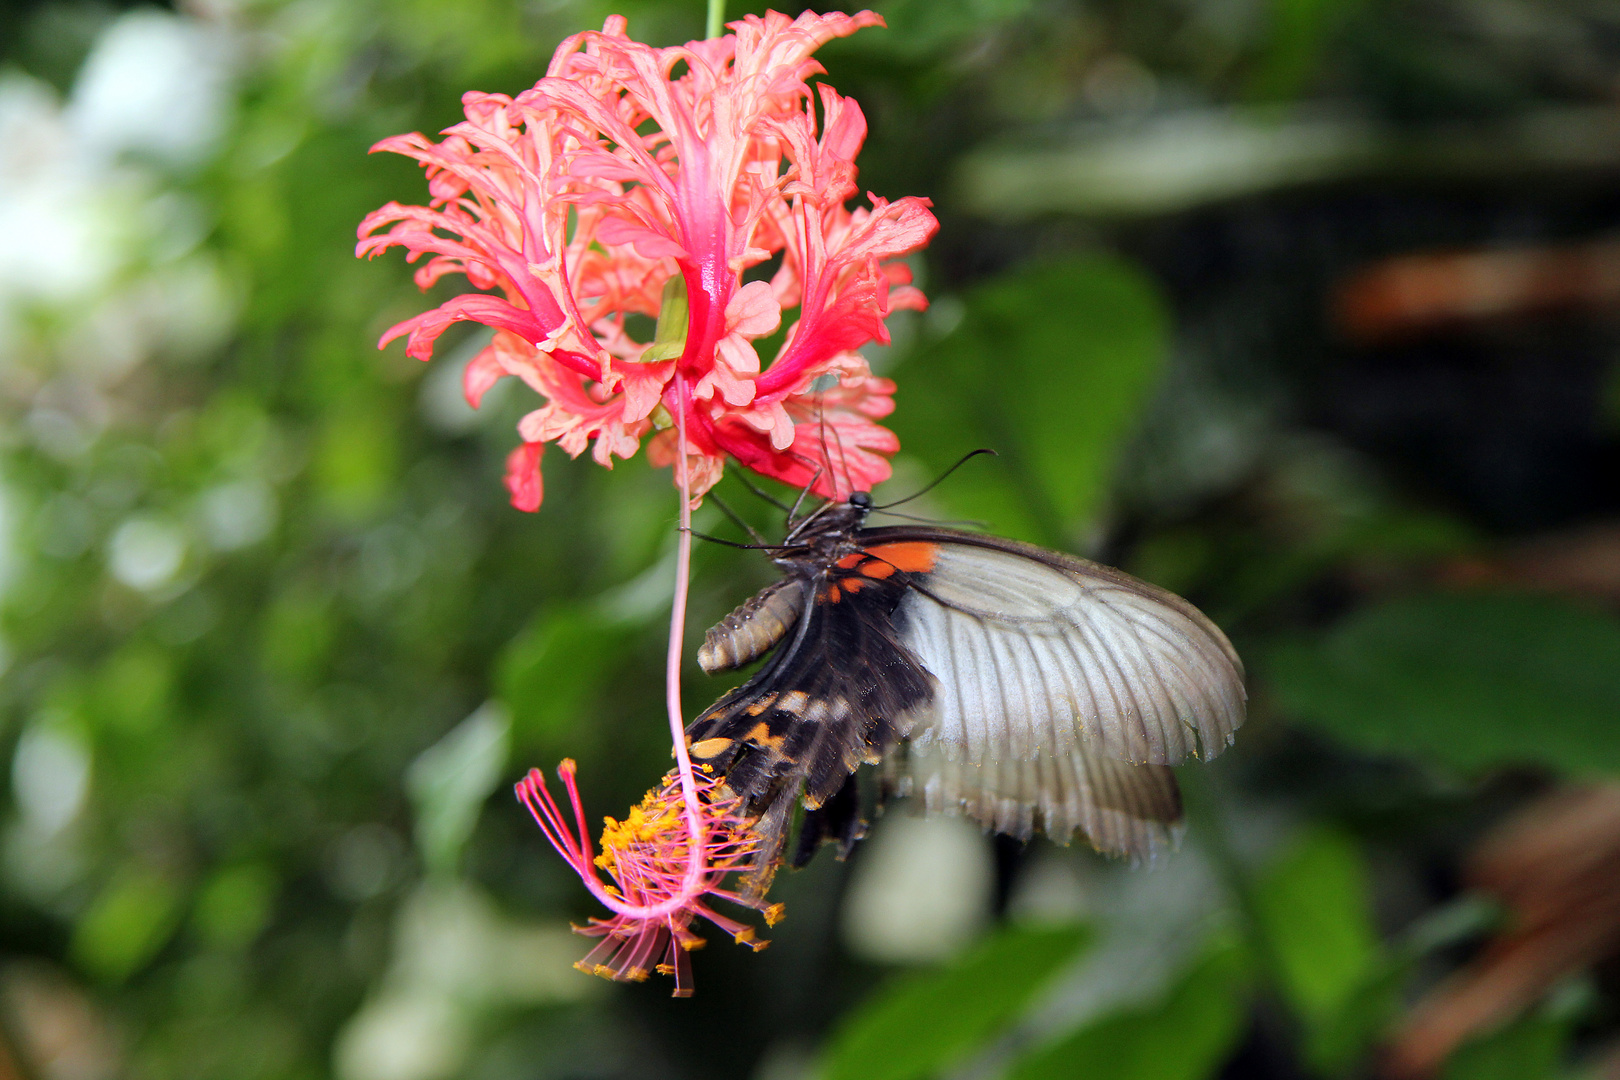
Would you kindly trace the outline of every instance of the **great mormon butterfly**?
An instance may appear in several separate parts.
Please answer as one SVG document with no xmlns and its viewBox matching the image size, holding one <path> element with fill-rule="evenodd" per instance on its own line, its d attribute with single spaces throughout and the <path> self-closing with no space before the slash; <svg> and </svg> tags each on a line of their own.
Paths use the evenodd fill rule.
<svg viewBox="0 0 1620 1080">
<path fill-rule="evenodd" d="M 1210 758 L 1228 746 L 1245 715 L 1244 667 L 1223 632 L 1187 601 L 1116 569 L 1018 541 L 924 525 L 863 527 L 873 507 L 869 493 L 856 492 L 845 502 L 827 502 L 793 525 L 783 543 L 766 549 L 785 574 L 709 630 L 698 661 L 709 673 L 741 666 L 775 648 L 758 673 L 703 712 L 687 729 L 692 758 L 714 769 L 759 819 L 763 845 L 746 887 L 763 893 L 779 860 L 796 800 L 806 808 L 792 864 L 801 866 L 824 840 L 837 840 L 845 853 L 865 830 L 855 774 L 862 764 L 880 765 L 886 794 L 919 794 L 930 811 L 961 812 L 1000 832 L 1026 839 L 1037 827 L 1064 843 L 1078 830 L 1100 851 L 1140 858 L 1167 845 L 1182 814 L 1173 766 L 1192 756 Z"/>
</svg>

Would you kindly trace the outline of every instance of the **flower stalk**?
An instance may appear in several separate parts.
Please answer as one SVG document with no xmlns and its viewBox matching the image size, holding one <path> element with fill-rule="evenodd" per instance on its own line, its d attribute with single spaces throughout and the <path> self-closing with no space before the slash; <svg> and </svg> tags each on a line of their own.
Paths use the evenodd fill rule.
<svg viewBox="0 0 1620 1080">
<path fill-rule="evenodd" d="M 720 36 L 724 28 L 724 0 L 707 0 L 706 28 L 705 33 L 706 38 L 712 39 Z"/>
</svg>

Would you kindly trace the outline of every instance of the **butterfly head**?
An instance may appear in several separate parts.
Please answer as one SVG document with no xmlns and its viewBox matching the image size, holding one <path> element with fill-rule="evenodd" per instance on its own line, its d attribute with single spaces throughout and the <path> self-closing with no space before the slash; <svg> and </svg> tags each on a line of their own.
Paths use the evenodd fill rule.
<svg viewBox="0 0 1620 1080">
<path fill-rule="evenodd" d="M 824 555 L 833 548 L 851 544 L 853 533 L 862 526 L 873 508 L 871 493 L 863 491 L 855 491 L 846 500 L 825 502 L 803 518 L 792 525 L 780 550 L 795 562 L 809 549 Z"/>
</svg>

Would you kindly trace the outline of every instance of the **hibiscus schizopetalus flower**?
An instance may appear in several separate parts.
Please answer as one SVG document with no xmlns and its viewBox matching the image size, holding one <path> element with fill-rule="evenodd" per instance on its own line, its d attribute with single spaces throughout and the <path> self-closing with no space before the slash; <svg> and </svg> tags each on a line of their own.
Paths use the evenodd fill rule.
<svg viewBox="0 0 1620 1080">
<path fill-rule="evenodd" d="M 875 13 L 786 16 L 773 12 L 731 23 L 732 34 L 661 50 L 630 40 L 622 16 L 563 42 L 543 79 L 519 96 L 473 92 L 464 96 L 465 117 L 437 143 L 417 133 L 385 139 L 374 147 L 415 157 L 426 167 L 431 195 L 429 206 L 386 205 L 363 220 L 357 254 L 374 255 L 395 245 L 406 247 L 421 288 L 457 272 L 483 292 L 462 295 L 388 330 L 380 344 L 408 335 L 408 354 L 425 360 L 450 323 L 471 320 L 495 328 L 494 340 L 467 367 L 464 390 L 474 406 L 497 379 L 514 374 L 547 399 L 519 424 L 524 443 L 509 457 L 507 481 L 515 506 L 532 511 L 541 503 L 540 450 L 552 440 L 573 456 L 590 445 L 599 464 L 632 455 L 648 435 L 654 464 L 669 464 L 677 455 L 674 420 L 684 420 L 689 496 L 698 497 L 718 480 L 727 456 L 760 473 L 838 498 L 887 478 L 897 439 L 876 422 L 892 410 L 893 383 L 872 376 L 858 349 L 888 339 L 884 320 L 892 311 L 926 304 L 898 257 L 924 245 L 938 226 L 924 199 L 869 196 L 870 207 L 849 208 L 867 122 L 855 102 L 808 80 L 823 70 L 810 56 L 821 43 L 882 22 Z M 755 347 L 786 321 L 784 341 L 765 365 Z"/>
<path fill-rule="evenodd" d="M 603 939 L 576 967 L 582 971 L 619 981 L 643 981 L 655 970 L 676 979 L 675 997 L 692 995 L 688 952 L 706 943 L 690 926 L 699 915 L 757 952 L 766 946 L 751 927 L 715 911 L 706 900 L 714 897 L 760 910 L 769 926 L 782 917 L 783 904 L 762 905 L 723 887 L 726 876 L 746 868 L 760 841 L 751 831 L 753 822 L 741 814 L 738 800 L 702 770 L 696 773 L 696 793 L 703 817 L 702 869 L 696 889 L 688 888 L 689 837 L 681 776 L 674 770 L 620 821 L 607 817 L 601 840 L 601 854 L 593 857 L 571 760 L 558 767 L 575 819 L 571 826 L 551 795 L 541 771 L 532 769 L 516 790 L 555 849 L 601 898 L 648 912 L 592 920 L 578 932 Z M 602 884 L 595 870 L 605 870 L 615 884 Z"/>
<path fill-rule="evenodd" d="M 546 441 L 577 457 L 588 445 L 603 466 L 632 455 L 647 437 L 652 462 L 672 465 L 682 497 L 666 676 L 666 704 L 677 769 L 623 822 L 609 822 L 601 858 L 592 857 L 571 761 L 559 769 L 575 816 L 570 828 L 535 770 L 517 789 L 549 839 L 611 915 L 580 930 L 603 939 L 581 965 L 616 979 L 641 979 L 654 969 L 676 976 L 678 996 L 690 993 L 685 953 L 703 941 L 690 928 L 699 915 L 758 949 L 751 930 L 708 905 L 715 896 L 759 909 L 772 924 L 781 911 L 724 889 L 724 880 L 758 853 L 761 839 L 719 779 L 694 771 L 684 740 L 679 681 L 694 501 L 717 481 L 728 457 L 757 472 L 837 498 L 886 478 L 897 441 L 878 421 L 892 410 L 893 383 L 873 377 L 859 349 L 888 339 L 884 321 L 893 310 L 925 306 L 899 257 L 925 244 L 937 226 L 925 199 L 850 205 L 866 122 L 857 104 L 807 80 L 823 72 L 810 56 L 822 43 L 882 21 L 867 13 L 746 17 L 725 36 L 660 50 L 629 40 L 622 17 L 563 42 L 543 79 L 519 96 L 465 94 L 465 118 L 436 142 L 418 134 L 393 137 L 373 147 L 412 156 L 426 167 L 431 198 L 427 206 L 386 205 L 361 223 L 359 256 L 404 246 L 423 289 L 459 272 L 477 289 L 390 329 L 379 344 L 407 335 L 407 354 L 426 360 L 450 323 L 471 320 L 494 328 L 492 340 L 466 368 L 464 389 L 474 407 L 499 378 L 514 374 L 547 399 L 519 425 L 523 442 L 508 458 L 507 481 L 515 506 L 534 511 L 542 501 L 540 458 Z M 759 353 L 761 339 L 780 342 L 766 365 Z"/>
</svg>

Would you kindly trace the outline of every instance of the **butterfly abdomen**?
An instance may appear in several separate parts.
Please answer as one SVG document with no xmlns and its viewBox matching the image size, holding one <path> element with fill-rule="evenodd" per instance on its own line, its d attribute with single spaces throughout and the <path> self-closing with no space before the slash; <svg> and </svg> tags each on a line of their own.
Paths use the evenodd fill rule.
<svg viewBox="0 0 1620 1080">
<path fill-rule="evenodd" d="M 806 589 L 800 580 L 790 578 L 772 584 L 745 602 L 708 631 L 698 654 L 699 665 L 709 674 L 742 666 L 762 655 L 775 645 L 798 620 L 805 606 Z"/>
</svg>

